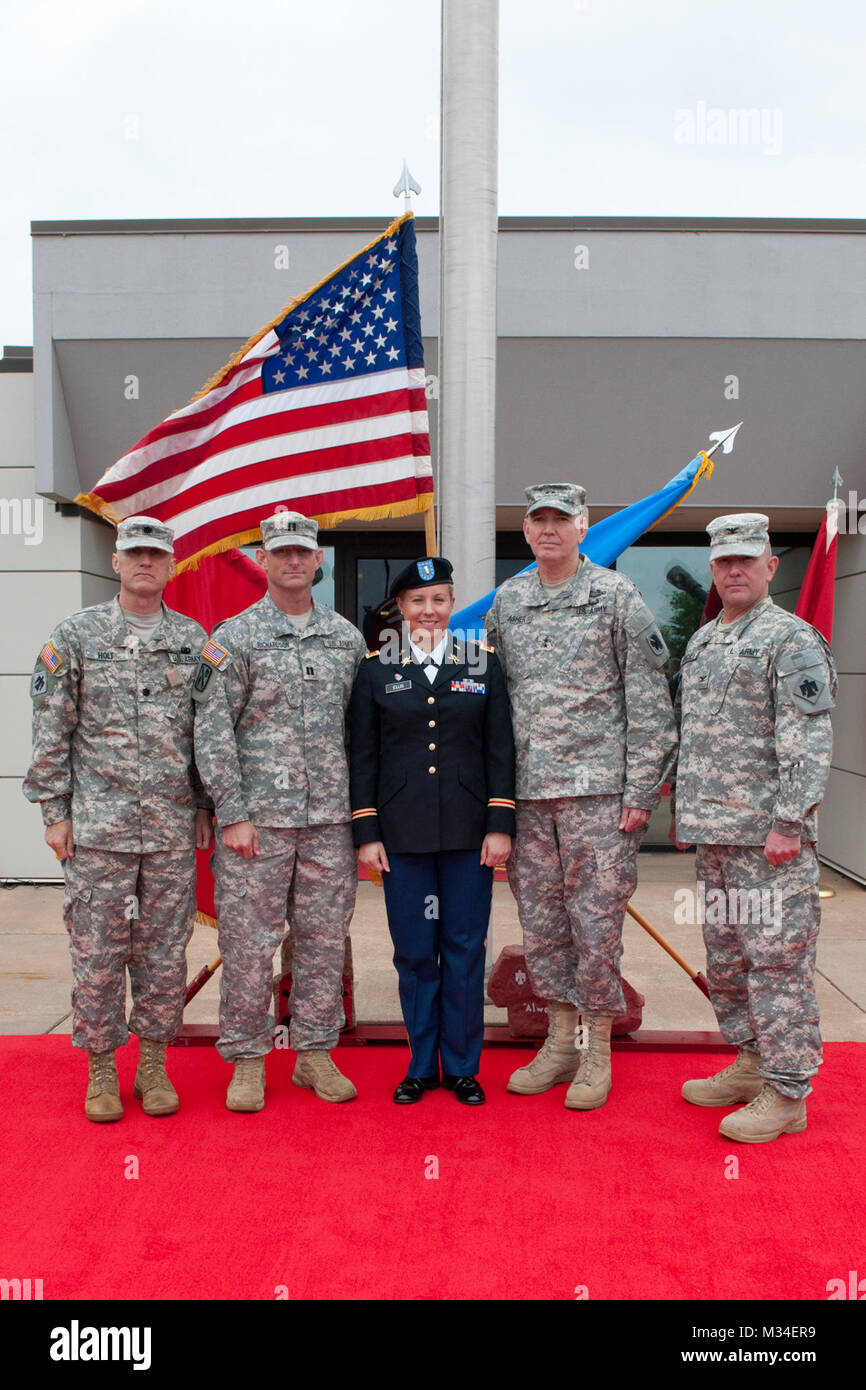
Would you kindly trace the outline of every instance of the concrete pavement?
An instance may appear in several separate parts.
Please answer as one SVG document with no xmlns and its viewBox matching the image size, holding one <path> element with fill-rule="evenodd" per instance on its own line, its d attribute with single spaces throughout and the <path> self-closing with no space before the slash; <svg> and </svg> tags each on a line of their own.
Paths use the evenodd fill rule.
<svg viewBox="0 0 866 1390">
<path fill-rule="evenodd" d="M 62 886 L 3 886 L 0 890 L 0 1034 L 71 1033 L 71 976 L 67 940 L 61 917 Z M 822 930 L 818 950 L 818 992 L 824 1039 L 866 1041 L 866 888 L 822 865 L 821 884 L 836 889 L 836 897 L 824 900 Z M 631 918 L 625 918 L 623 974 L 646 999 L 642 1027 L 651 1030 L 712 1030 L 717 1026 L 709 1002 L 684 973 Z M 382 1024 L 400 1021 L 397 987 L 381 889 L 362 881 L 352 926 L 357 1021 Z M 675 924 L 674 918 L 677 890 L 694 887 L 694 855 L 646 851 L 641 854 L 639 886 L 633 904 L 696 970 L 706 970 L 700 926 Z M 492 920 L 494 953 L 522 939 L 515 904 L 507 884 L 495 884 Z M 219 953 L 214 929 L 196 926 L 188 953 L 190 979 Z M 218 1016 L 218 974 L 186 1008 L 185 1022 L 215 1024 Z M 491 1005 L 486 1008 L 487 1023 L 506 1022 L 506 1012 Z"/>
</svg>

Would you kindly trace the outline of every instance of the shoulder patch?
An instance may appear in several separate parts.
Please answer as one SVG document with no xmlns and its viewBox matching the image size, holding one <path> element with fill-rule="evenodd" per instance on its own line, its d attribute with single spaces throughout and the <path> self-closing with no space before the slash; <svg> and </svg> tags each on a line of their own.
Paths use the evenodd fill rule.
<svg viewBox="0 0 866 1390">
<path fill-rule="evenodd" d="M 788 696 L 799 713 L 810 715 L 828 711 L 834 707 L 835 680 L 820 648 L 813 647 L 783 655 L 778 664 L 778 681 L 781 691 Z"/>
<path fill-rule="evenodd" d="M 194 677 L 190 693 L 193 700 L 197 702 L 201 702 L 209 697 L 212 687 L 212 681 L 216 668 L 203 659 L 199 664 Z"/>
<path fill-rule="evenodd" d="M 821 666 L 814 666 L 782 677 L 780 684 L 792 701 L 796 709 L 801 713 L 809 715 L 827 711 L 835 706 L 825 676 L 825 672 Z"/>
<path fill-rule="evenodd" d="M 628 634 L 635 640 L 648 664 L 655 670 L 662 669 L 670 656 L 663 637 L 648 606 L 641 600 L 626 620 L 625 625 Z"/>
<path fill-rule="evenodd" d="M 49 641 L 45 645 L 39 655 L 39 659 L 53 676 L 55 675 L 64 660 Z"/>
<path fill-rule="evenodd" d="M 54 683 L 53 679 L 43 670 L 38 669 L 32 674 L 30 693 L 32 699 L 37 700 L 46 695 Z"/>
<path fill-rule="evenodd" d="M 201 660 L 209 663 L 213 667 L 218 668 L 228 655 L 228 651 L 211 640 L 208 640 L 201 652 Z"/>
</svg>

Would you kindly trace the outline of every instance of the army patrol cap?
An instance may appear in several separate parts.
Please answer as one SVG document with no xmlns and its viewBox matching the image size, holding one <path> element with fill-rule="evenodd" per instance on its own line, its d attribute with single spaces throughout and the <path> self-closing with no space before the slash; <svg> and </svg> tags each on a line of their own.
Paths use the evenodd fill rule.
<svg viewBox="0 0 866 1390">
<path fill-rule="evenodd" d="M 267 551 L 284 546 L 300 546 L 314 551 L 319 548 L 317 539 L 318 527 L 317 522 L 297 512 L 289 511 L 281 511 L 261 521 L 262 546 Z"/>
<path fill-rule="evenodd" d="M 389 598 L 396 598 L 406 590 L 452 583 L 453 568 L 450 562 L 442 556 L 420 558 L 410 563 L 393 580 L 389 590 Z"/>
<path fill-rule="evenodd" d="M 138 515 L 123 519 L 118 525 L 115 550 L 122 551 L 138 547 L 148 547 L 174 554 L 174 532 L 172 527 L 155 518 L 144 515 Z"/>
<path fill-rule="evenodd" d="M 544 507 L 555 509 L 567 515 L 581 516 L 586 511 L 586 489 L 580 485 L 563 483 L 544 483 L 530 486 L 525 489 L 527 500 L 526 516 Z"/>
<path fill-rule="evenodd" d="M 764 514 L 751 513 L 741 513 L 717 517 L 707 525 L 706 529 L 711 538 L 710 561 L 729 556 L 738 555 L 757 557 L 762 555 L 769 540 L 768 528 L 770 519 Z"/>
</svg>

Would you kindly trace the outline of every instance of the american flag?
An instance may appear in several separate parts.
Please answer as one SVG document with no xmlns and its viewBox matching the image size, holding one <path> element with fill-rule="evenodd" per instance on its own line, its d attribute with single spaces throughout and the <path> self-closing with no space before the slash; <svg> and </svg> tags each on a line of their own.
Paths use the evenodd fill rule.
<svg viewBox="0 0 866 1390">
<path fill-rule="evenodd" d="M 168 522 L 174 529 L 179 573 L 209 554 L 258 539 L 260 520 L 284 505 L 329 526 L 354 517 L 368 519 L 425 510 L 432 502 L 433 490 L 417 280 L 417 259 L 412 214 L 407 214 L 318 285 L 291 302 L 276 320 L 254 336 L 187 406 L 169 416 L 105 473 L 92 491 L 75 499 L 117 523 L 128 515 L 147 514 Z"/>
</svg>

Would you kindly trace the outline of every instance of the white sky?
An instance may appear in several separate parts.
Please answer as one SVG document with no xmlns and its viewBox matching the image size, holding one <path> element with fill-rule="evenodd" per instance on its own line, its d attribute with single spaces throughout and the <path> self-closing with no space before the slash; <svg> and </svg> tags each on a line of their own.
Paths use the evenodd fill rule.
<svg viewBox="0 0 866 1390">
<path fill-rule="evenodd" d="M 403 207 L 390 194 L 405 156 L 423 191 L 414 204 L 418 216 L 438 213 L 439 0 L 46 0 L 0 0 L 0 173 L 0 344 L 32 342 L 30 220 L 381 215 L 384 224 Z M 500 0 L 500 214 L 505 215 L 678 215 L 866 218 L 866 3 L 856 0 Z M 740 107 L 760 111 L 764 125 L 747 142 L 727 113 Z"/>
</svg>

